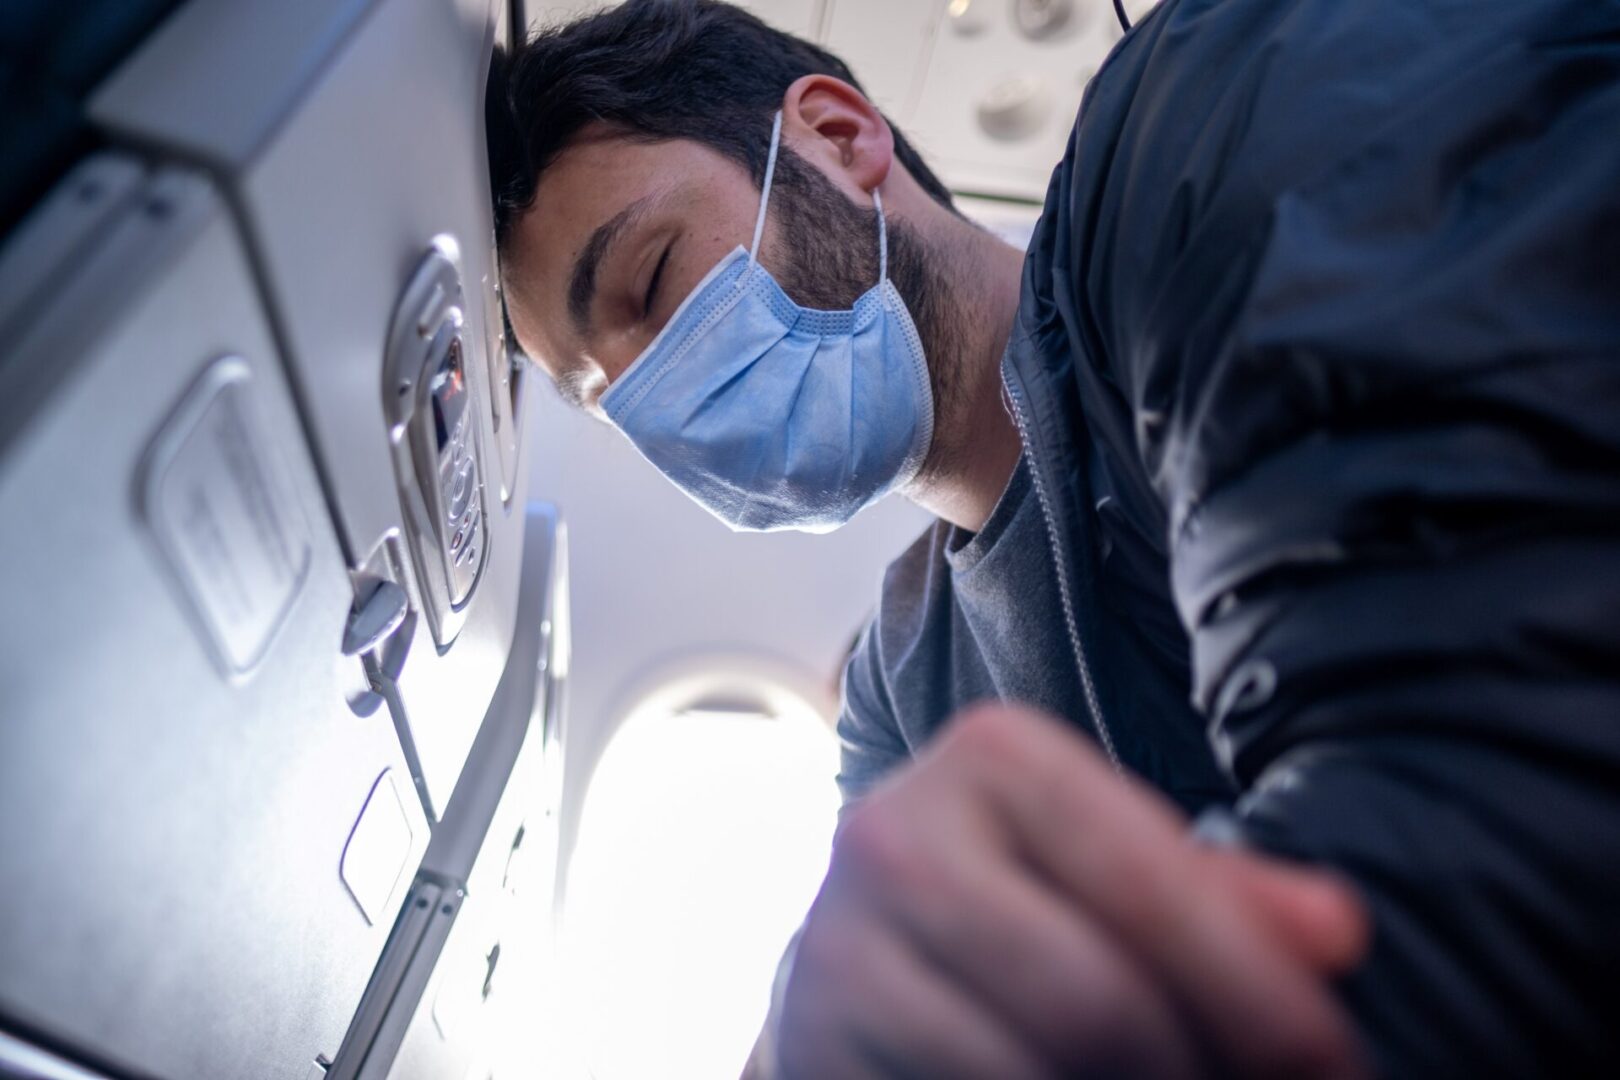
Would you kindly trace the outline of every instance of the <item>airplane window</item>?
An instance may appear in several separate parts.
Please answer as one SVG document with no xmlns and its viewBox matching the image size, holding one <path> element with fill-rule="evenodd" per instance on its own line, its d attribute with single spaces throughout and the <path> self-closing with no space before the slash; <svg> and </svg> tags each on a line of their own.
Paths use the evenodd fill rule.
<svg viewBox="0 0 1620 1080">
<path fill-rule="evenodd" d="M 574 1050 L 595 1080 L 682 1079 L 738 1075 L 764 1019 L 777 961 L 813 898 L 826 867 L 837 810 L 835 737 L 815 708 L 777 686 L 767 693 L 638 708 L 613 739 L 591 780 L 568 880 L 561 946 Z"/>
</svg>

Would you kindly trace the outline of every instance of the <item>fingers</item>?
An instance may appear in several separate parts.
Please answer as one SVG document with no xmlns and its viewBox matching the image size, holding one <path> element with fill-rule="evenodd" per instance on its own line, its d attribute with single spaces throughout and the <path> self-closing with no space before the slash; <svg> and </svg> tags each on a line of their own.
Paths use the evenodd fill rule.
<svg viewBox="0 0 1620 1080">
<path fill-rule="evenodd" d="M 1242 1075 L 1260 1077 L 1362 1075 L 1358 1052 L 1348 1028 L 1321 979 L 1285 952 L 1239 896 L 1199 872 L 1206 854 L 1190 850 L 1184 839 L 1185 825 L 1167 803 L 1121 778 L 1095 753 L 1054 722 L 1032 712 L 1004 707 L 970 714 L 955 722 L 939 752 L 953 783 L 977 785 L 1022 856 L 1076 908 L 1085 912 L 1168 992 L 1215 1059 Z"/>
<path fill-rule="evenodd" d="M 861 911 L 834 897 L 829 910 L 818 912 L 799 943 L 792 980 L 784 996 L 780 1021 L 779 1073 L 781 1080 L 1058 1080 L 1062 1076 L 1045 1065 L 1020 1038 L 896 936 L 865 922 Z"/>
<path fill-rule="evenodd" d="M 917 772 L 899 786 L 872 796 L 848 817 L 838 839 L 833 865 L 799 948 L 790 985 L 797 1027 L 783 1039 L 801 1050 L 811 1042 L 825 1076 L 1015 1076 L 1028 1067 L 1037 1075 L 1150 1076 L 1170 1080 L 1197 1075 L 1198 1048 L 1166 996 L 1080 912 L 1017 863 L 961 789 Z M 837 983 L 838 993 L 811 994 L 806 988 Z"/>
<path fill-rule="evenodd" d="M 1321 872 L 1302 869 L 1240 851 L 1211 850 L 1206 853 L 1210 872 L 1252 909 L 1286 951 L 1317 972 L 1331 977 L 1347 973 L 1362 959 L 1369 944 L 1370 926 L 1364 906 L 1347 885 Z"/>
<path fill-rule="evenodd" d="M 1364 1075 L 1357 1046 L 1322 976 L 1352 962 L 1365 945 L 1366 922 L 1351 894 L 1323 878 L 1252 857 L 1210 852 L 1187 843 L 1184 821 L 1165 801 L 1121 777 L 1072 733 L 1037 714 L 1002 707 L 963 717 L 918 763 L 872 795 L 846 819 L 823 890 L 811 913 L 779 1013 L 780 1055 L 788 1080 L 828 1077 L 1037 1078 L 1066 1075 L 1191 1076 L 1208 1067 L 1246 1077 L 1343 1077 Z"/>
<path fill-rule="evenodd" d="M 1114 944 L 1080 912 L 1036 880 L 1004 864 L 973 857 L 981 848 L 964 847 L 960 856 L 937 869 L 938 888 L 894 916 L 911 932 L 916 948 L 982 1008 L 995 1015 L 1062 1075 L 1137 1076 L 1174 1080 L 1198 1075 L 1198 1046 L 1187 1033 L 1169 998 L 1147 979 L 1128 954 Z"/>
</svg>

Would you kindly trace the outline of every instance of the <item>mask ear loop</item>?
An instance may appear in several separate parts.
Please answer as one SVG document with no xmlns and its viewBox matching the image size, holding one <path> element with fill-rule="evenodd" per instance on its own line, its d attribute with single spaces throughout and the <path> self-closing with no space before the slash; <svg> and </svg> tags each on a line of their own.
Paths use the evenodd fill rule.
<svg viewBox="0 0 1620 1080">
<path fill-rule="evenodd" d="M 882 199 L 880 191 L 874 188 L 872 193 L 878 220 L 879 230 L 880 256 L 880 285 L 888 283 L 888 248 L 886 224 L 886 216 L 883 209 Z"/>
<path fill-rule="evenodd" d="M 779 154 L 783 115 L 779 109 L 774 116 L 772 133 L 766 168 L 762 184 L 762 194 L 749 255 L 749 268 L 757 265 L 774 177 L 774 172 Z M 883 209 L 881 192 L 875 188 L 872 193 L 878 219 L 880 255 L 880 285 L 888 282 L 888 247 L 886 223 L 886 216 Z"/>
<path fill-rule="evenodd" d="M 778 109 L 774 118 L 772 134 L 766 169 L 762 184 L 762 194 L 749 257 L 750 270 L 757 263 L 758 252 L 761 244 L 779 149 L 783 117 L 782 111 Z"/>
</svg>

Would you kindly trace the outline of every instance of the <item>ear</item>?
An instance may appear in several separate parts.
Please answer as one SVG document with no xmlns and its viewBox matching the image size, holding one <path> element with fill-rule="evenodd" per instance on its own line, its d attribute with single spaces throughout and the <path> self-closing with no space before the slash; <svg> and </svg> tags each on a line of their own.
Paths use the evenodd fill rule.
<svg viewBox="0 0 1620 1080">
<path fill-rule="evenodd" d="M 855 86 L 829 75 L 817 74 L 803 76 L 790 85 L 784 98 L 783 140 L 800 156 L 815 165 L 852 198 L 862 202 L 887 179 L 894 160 L 894 134 L 880 112 Z"/>
</svg>

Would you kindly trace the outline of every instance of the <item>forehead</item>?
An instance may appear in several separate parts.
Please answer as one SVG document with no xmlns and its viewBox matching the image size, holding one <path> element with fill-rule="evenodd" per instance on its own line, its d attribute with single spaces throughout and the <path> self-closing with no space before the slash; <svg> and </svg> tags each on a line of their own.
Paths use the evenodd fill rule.
<svg viewBox="0 0 1620 1080">
<path fill-rule="evenodd" d="M 534 202 L 517 223 L 507 256 L 508 300 L 515 331 L 525 345 L 543 350 L 535 356 L 551 368 L 552 360 L 563 361 L 581 348 L 567 319 L 568 286 L 574 265 L 596 231 L 632 205 L 642 201 L 650 212 L 645 216 L 724 236 L 731 243 L 746 242 L 747 237 L 732 235 L 738 215 L 750 218 L 759 195 L 744 167 L 701 143 L 682 139 L 652 141 L 630 138 L 601 124 L 586 128 L 540 175 Z"/>
</svg>

